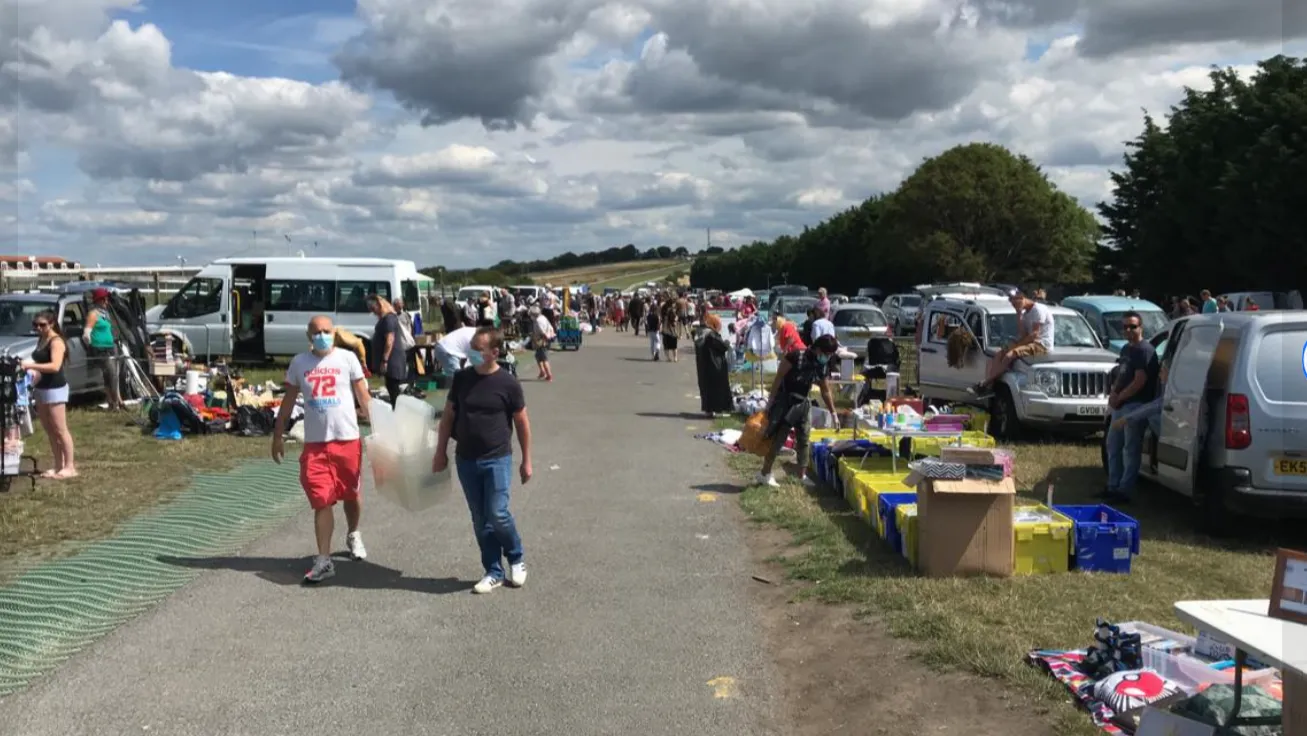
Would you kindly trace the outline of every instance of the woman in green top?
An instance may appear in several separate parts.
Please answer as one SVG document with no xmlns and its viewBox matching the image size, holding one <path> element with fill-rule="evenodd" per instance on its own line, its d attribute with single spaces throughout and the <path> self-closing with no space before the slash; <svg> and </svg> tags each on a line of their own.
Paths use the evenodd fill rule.
<svg viewBox="0 0 1307 736">
<path fill-rule="evenodd" d="M 83 338 L 87 345 L 89 355 L 100 363 L 109 410 L 126 409 L 121 397 L 118 354 L 113 325 L 109 315 L 108 304 L 110 293 L 107 289 L 99 288 L 91 292 L 92 307 L 88 312 L 84 328 Z"/>
</svg>

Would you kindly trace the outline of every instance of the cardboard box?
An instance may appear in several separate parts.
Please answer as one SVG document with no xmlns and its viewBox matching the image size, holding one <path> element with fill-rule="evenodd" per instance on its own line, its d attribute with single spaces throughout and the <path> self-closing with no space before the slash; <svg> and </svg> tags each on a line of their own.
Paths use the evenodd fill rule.
<svg viewBox="0 0 1307 736">
<path fill-rule="evenodd" d="M 917 486 L 919 526 L 918 547 L 919 569 L 930 577 L 976 575 L 1013 576 L 1015 567 L 1015 540 L 1013 514 L 1016 489 L 1012 478 L 999 481 L 967 480 L 926 480 Z"/>
</svg>

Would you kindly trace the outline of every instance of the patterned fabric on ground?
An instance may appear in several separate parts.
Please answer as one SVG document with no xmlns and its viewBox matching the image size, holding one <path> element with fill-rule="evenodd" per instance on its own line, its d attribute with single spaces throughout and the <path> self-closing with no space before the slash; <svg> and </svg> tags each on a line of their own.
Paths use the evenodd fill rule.
<svg viewBox="0 0 1307 736">
<path fill-rule="evenodd" d="M 1036 650 L 1027 655 L 1028 664 L 1038 667 L 1051 675 L 1068 689 L 1074 698 L 1089 714 L 1094 724 L 1108 734 L 1124 734 L 1123 730 L 1111 722 L 1113 710 L 1093 696 L 1094 682 L 1091 678 L 1079 671 L 1079 666 L 1085 655 L 1084 651 Z"/>
</svg>

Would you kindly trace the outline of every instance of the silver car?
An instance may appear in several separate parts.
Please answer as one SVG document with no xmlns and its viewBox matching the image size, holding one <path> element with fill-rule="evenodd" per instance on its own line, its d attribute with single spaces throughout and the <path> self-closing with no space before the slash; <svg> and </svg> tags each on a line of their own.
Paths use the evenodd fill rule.
<svg viewBox="0 0 1307 736">
<path fill-rule="evenodd" d="M 873 305 L 850 303 L 835 308 L 830 318 L 840 345 L 861 359 L 866 357 L 868 340 L 873 337 L 890 336 L 891 332 L 888 320 L 882 310 Z"/>
<path fill-rule="evenodd" d="M 102 371 L 89 369 L 87 349 L 82 336 L 85 318 L 85 306 L 81 294 L 11 293 L 0 295 L 0 351 L 19 358 L 29 358 L 38 341 L 32 326 L 34 319 L 44 311 L 55 312 L 67 346 L 67 355 L 64 371 L 72 395 L 103 391 Z"/>
<path fill-rule="evenodd" d="M 894 294 L 885 299 L 881 306 L 895 336 L 914 334 L 916 328 L 916 322 L 921 310 L 923 299 L 920 294 Z"/>
</svg>

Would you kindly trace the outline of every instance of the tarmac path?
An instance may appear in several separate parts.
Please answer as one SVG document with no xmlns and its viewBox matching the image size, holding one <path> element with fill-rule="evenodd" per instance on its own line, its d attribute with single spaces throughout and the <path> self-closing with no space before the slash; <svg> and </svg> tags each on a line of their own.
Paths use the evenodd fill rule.
<svg viewBox="0 0 1307 736">
<path fill-rule="evenodd" d="M 526 586 L 476 597 L 469 588 L 481 573 L 465 502 L 457 491 L 432 510 L 410 515 L 380 499 L 365 502 L 363 529 L 370 556 L 366 563 L 337 562 L 337 578 L 315 589 L 298 585 L 311 547 L 311 515 L 305 513 L 235 557 L 212 560 L 214 568 L 151 611 L 115 631 L 26 691 L 0 701 L 0 735 L 43 736 L 142 734 L 158 735 L 497 736 L 618 734 L 704 736 L 786 733 L 758 620 L 740 514 L 731 500 L 714 492 L 728 477 L 719 448 L 691 436 L 712 427 L 698 417 L 693 356 L 688 350 L 677 365 L 648 361 L 647 339 L 610 331 L 588 338 L 580 352 L 554 354 L 557 381 L 537 384 L 529 353 L 522 370 L 533 428 L 535 477 L 525 489 L 515 483 L 513 506 L 524 540 L 530 577 Z"/>
</svg>

